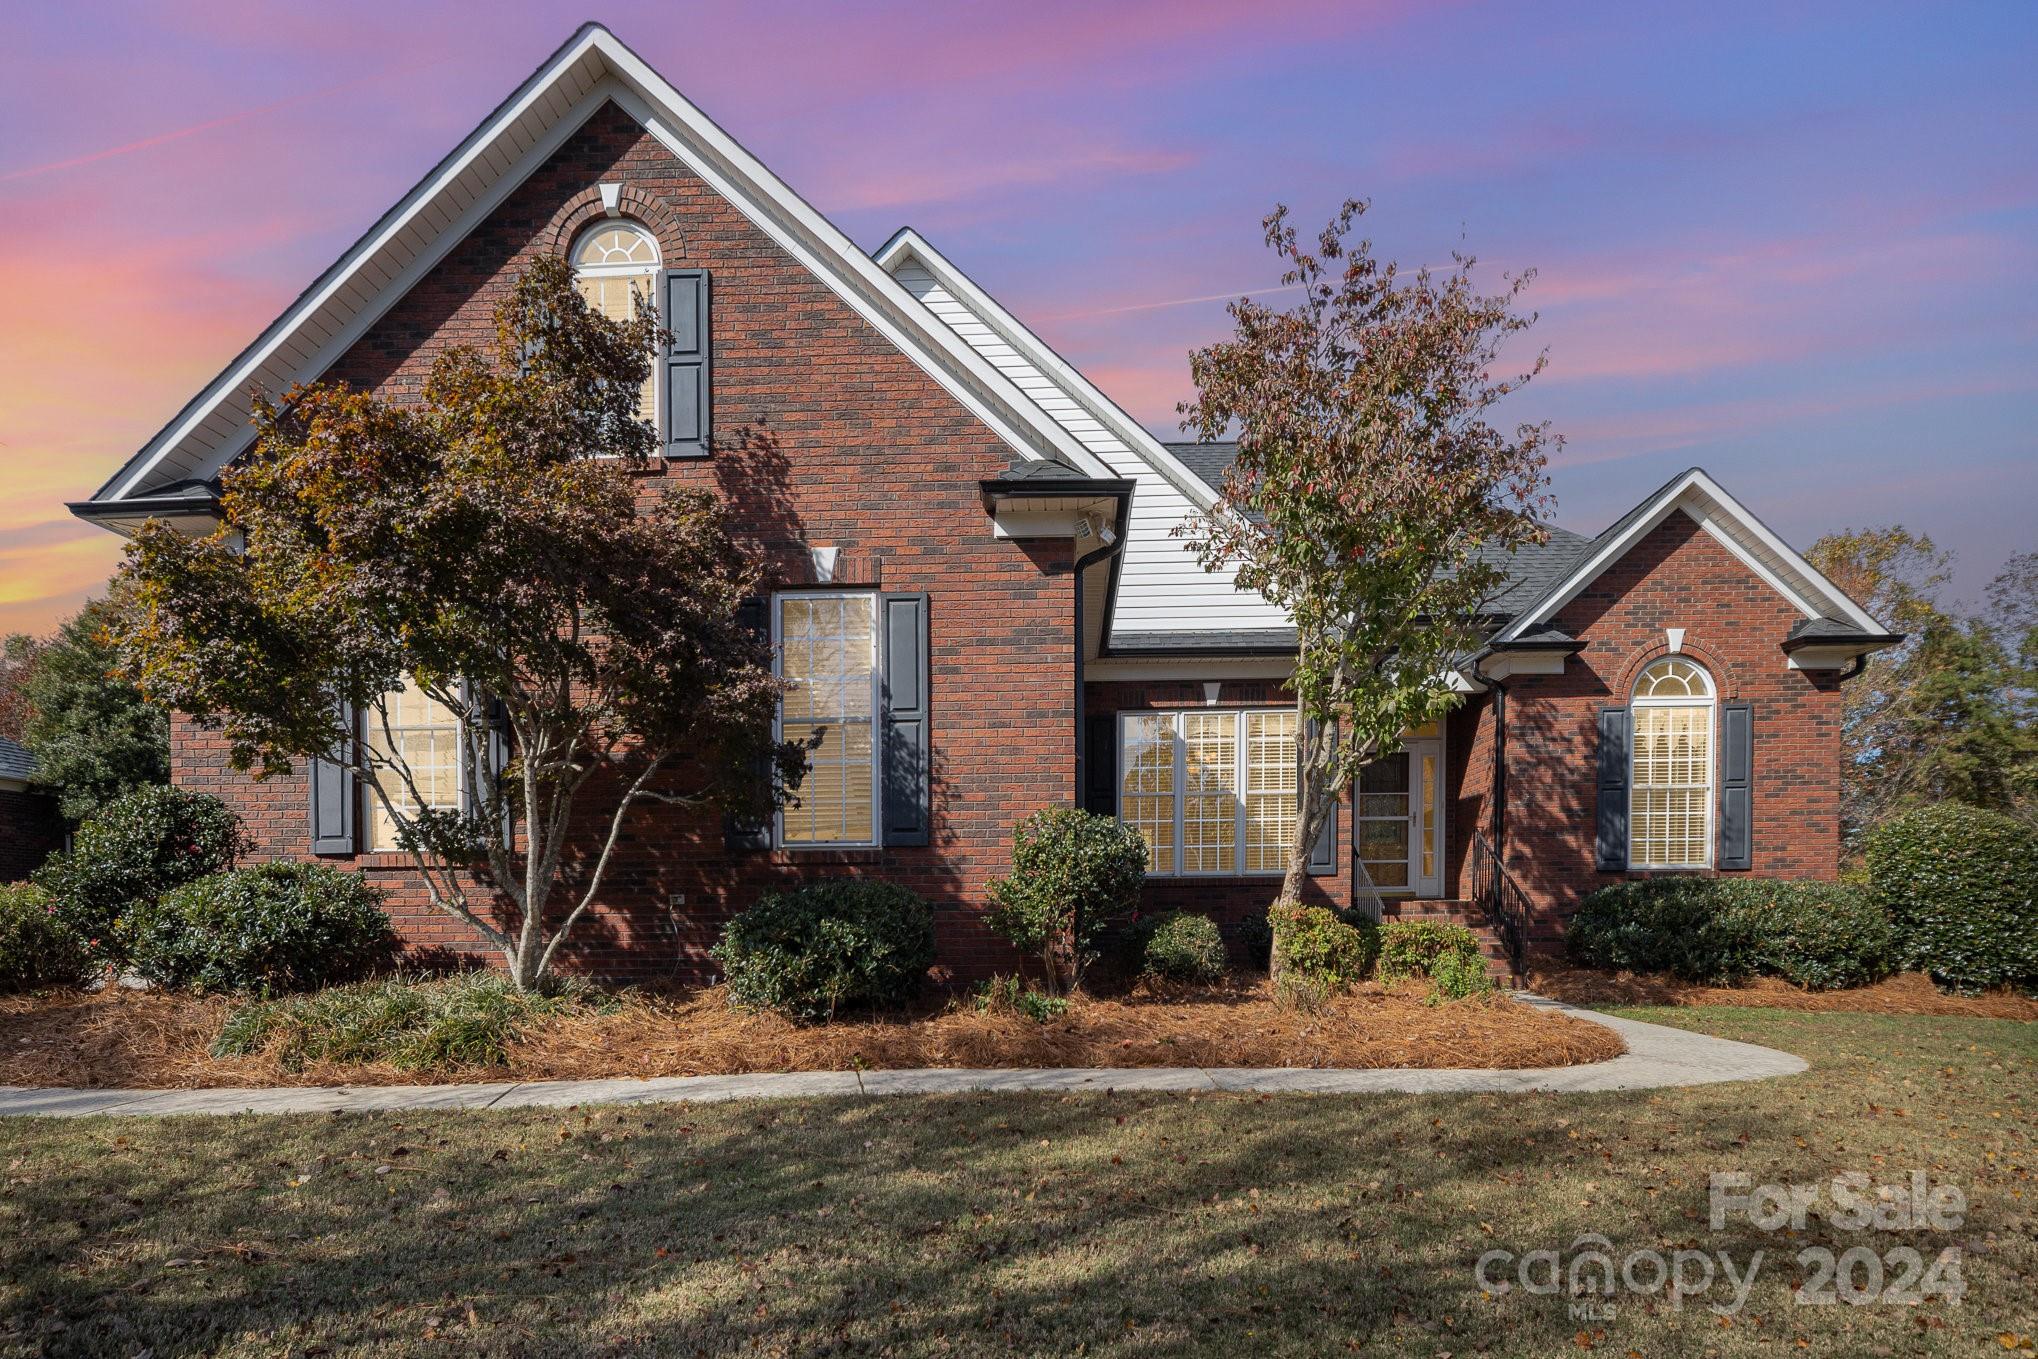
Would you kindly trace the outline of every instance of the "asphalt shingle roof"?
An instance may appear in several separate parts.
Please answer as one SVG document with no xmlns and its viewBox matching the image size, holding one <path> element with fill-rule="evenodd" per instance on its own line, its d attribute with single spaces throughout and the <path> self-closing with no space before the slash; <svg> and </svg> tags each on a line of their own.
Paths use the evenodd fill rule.
<svg viewBox="0 0 2038 1359">
<path fill-rule="evenodd" d="M 1492 563 L 1506 575 L 1508 584 L 1490 602 L 1490 609 L 1504 624 L 1546 593 L 1574 569 L 1595 541 L 1575 532 L 1553 525 L 1546 525 L 1549 536 L 1543 544 L 1525 545 L 1511 551 L 1496 546 L 1481 549 L 1479 559 Z M 1187 443 L 1175 442 L 1164 445 L 1183 465 L 1214 489 L 1221 488 L 1224 473 L 1237 458 L 1236 442 Z M 1625 519 L 1600 537 L 1608 537 L 1625 524 Z"/>
<path fill-rule="evenodd" d="M 36 761 L 30 752 L 16 741 L 0 736 L 0 779 L 27 781 L 32 778 L 36 767 Z"/>
</svg>

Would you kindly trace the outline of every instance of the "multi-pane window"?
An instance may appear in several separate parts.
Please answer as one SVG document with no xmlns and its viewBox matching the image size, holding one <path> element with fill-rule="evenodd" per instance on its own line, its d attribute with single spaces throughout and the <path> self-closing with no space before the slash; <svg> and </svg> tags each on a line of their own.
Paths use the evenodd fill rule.
<svg viewBox="0 0 2038 1359">
<path fill-rule="evenodd" d="M 1214 710 L 1171 713 L 1131 713 L 1120 715 L 1119 820 L 1139 831 L 1148 843 L 1150 875 L 1233 875 L 1240 872 L 1277 874 L 1285 870 L 1297 816 L 1295 713 L 1291 710 L 1258 711 Z"/>
<path fill-rule="evenodd" d="M 1633 732 L 1629 863 L 1640 868 L 1706 867 L 1710 862 L 1713 759 L 1714 702 L 1712 684 L 1704 669 L 1687 660 L 1671 656 L 1650 667 L 1638 681 L 1632 705 Z"/>
<path fill-rule="evenodd" d="M 644 229 L 630 222 L 604 222 L 582 234 L 572 255 L 576 286 L 590 309 L 612 320 L 630 320 L 634 315 L 640 297 L 646 306 L 653 306 L 660 259 L 656 243 Z M 656 364 L 640 392 L 638 412 L 644 419 L 653 419 L 656 409 Z"/>
<path fill-rule="evenodd" d="M 381 712 L 371 707 L 362 713 L 363 740 L 376 767 L 379 782 L 405 820 L 413 818 L 421 806 L 451 810 L 461 805 L 461 726 L 456 713 L 414 685 L 386 693 Z M 366 849 L 398 850 L 397 819 L 379 797 L 368 795 Z M 408 784 L 399 770 L 409 769 Z"/>
<path fill-rule="evenodd" d="M 877 769 L 875 734 L 877 707 L 876 595 L 869 593 L 831 592 L 777 595 L 775 602 L 782 677 L 791 684 L 781 706 L 781 736 L 787 741 L 814 742 L 808 756 L 809 770 L 797 793 L 797 802 L 781 812 L 781 842 L 800 845 L 871 845 L 876 843 Z"/>
<path fill-rule="evenodd" d="M 1245 736 L 1245 871 L 1249 873 L 1285 872 L 1299 814 L 1298 761 L 1296 748 L 1297 716 L 1292 710 L 1251 712 L 1244 714 Z"/>
</svg>

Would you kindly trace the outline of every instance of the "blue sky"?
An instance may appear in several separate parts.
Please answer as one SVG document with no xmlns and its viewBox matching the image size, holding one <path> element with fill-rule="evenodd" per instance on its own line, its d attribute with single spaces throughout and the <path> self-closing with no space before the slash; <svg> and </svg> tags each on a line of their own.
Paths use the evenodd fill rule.
<svg viewBox="0 0 2038 1359">
<path fill-rule="evenodd" d="M 1514 413 L 1553 421 L 1569 442 L 1554 467 L 1560 521 L 1590 532 L 1687 465 L 1701 464 L 1798 546 L 1835 528 L 1901 521 L 1959 552 L 1958 590 L 1971 598 L 2007 555 L 2038 546 L 2038 6 L 1369 4 L 1128 0 L 1123 4 L 611 4 L 599 17 L 867 248 L 910 222 L 1156 431 L 1172 435 L 1190 348 L 1224 331 L 1224 297 L 1274 281 L 1256 223 L 1276 201 L 1317 223 L 1346 195 L 1370 197 L 1378 250 L 1407 263 L 1444 260 L 1461 243 L 1493 273 L 1539 270 L 1528 296 L 1552 364 Z M 60 502 L 87 494 L 589 13 L 557 5 L 419 6 L 380 0 L 332 8 L 238 2 L 181 7 L 69 4 L 12 15 L 0 78 L 0 455 L 18 492 L 0 512 L 0 630 L 47 627 L 101 582 L 118 553 L 113 538 L 67 520 Z"/>
</svg>

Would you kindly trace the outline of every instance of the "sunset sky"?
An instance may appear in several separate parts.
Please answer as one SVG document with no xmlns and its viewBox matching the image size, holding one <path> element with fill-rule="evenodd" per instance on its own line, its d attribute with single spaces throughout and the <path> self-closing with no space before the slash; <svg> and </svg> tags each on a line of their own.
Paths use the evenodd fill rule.
<svg viewBox="0 0 2038 1359">
<path fill-rule="evenodd" d="M 1529 298 L 1552 366 L 1514 413 L 1553 420 L 1569 442 L 1554 464 L 1560 522 L 1590 533 L 1683 467 L 1701 464 L 1800 548 L 1831 528 L 1899 521 L 1960 552 L 1959 592 L 1972 598 L 2005 557 L 2038 540 L 2038 5 L 1450 5 L 1143 0 L 1109 3 L 442 5 L 355 0 L 345 5 L 222 3 L 12 5 L 0 23 L 0 536 L 0 632 L 45 629 L 97 588 L 118 558 L 118 539 L 69 519 L 61 502 L 85 497 L 576 27 L 598 17 L 867 249 L 910 222 L 1152 429 L 1173 438 L 1188 350 L 1224 331 L 1224 300 L 1274 281 L 1256 222 L 1278 200 L 1314 226 L 1346 195 L 1372 196 L 1378 249 L 1404 262 L 1443 261 L 1461 240 L 1492 274 L 1537 268 Z"/>
</svg>

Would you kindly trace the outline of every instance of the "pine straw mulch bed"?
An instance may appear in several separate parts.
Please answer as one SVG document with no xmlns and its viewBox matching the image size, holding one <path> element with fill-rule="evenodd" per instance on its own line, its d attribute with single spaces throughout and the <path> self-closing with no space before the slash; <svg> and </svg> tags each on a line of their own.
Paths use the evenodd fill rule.
<svg viewBox="0 0 2038 1359">
<path fill-rule="evenodd" d="M 1778 978 L 1757 978 L 1736 987 L 1716 987 L 1685 982 L 1666 974 L 1642 974 L 1546 965 L 1532 970 L 1530 989 L 1538 994 L 1581 1006 L 1724 1006 L 1763 1007 L 1805 1011 L 2038 1020 L 2038 999 L 2002 989 L 1968 996 L 1943 993 L 1924 973 L 1903 973 L 1868 986 L 1825 992 L 1804 990 Z"/>
<path fill-rule="evenodd" d="M 1626 1050 L 1616 1034 L 1599 1025 L 1493 998 L 1426 1006 L 1422 988 L 1364 985 L 1311 1014 L 1276 1007 L 1264 981 L 1176 994 L 1078 998 L 1064 1017 L 1042 1024 L 1020 1016 L 931 1004 L 916 1013 L 801 1027 L 773 1014 L 733 1010 L 720 987 L 668 996 L 627 993 L 616 1010 L 538 1020 L 510 1045 L 507 1065 L 417 1072 L 386 1065 L 316 1065 L 290 1072 L 268 1055 L 215 1060 L 207 1050 L 234 1007 L 230 999 L 132 991 L 0 997 L 0 1084 L 81 1087 L 174 1088 L 616 1078 L 845 1069 L 1101 1067 L 1526 1068 L 1601 1062 Z"/>
</svg>

